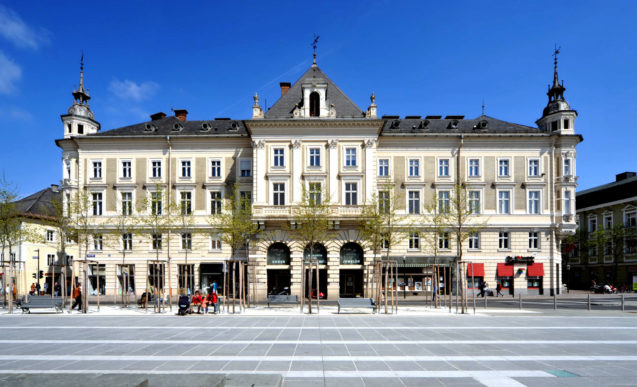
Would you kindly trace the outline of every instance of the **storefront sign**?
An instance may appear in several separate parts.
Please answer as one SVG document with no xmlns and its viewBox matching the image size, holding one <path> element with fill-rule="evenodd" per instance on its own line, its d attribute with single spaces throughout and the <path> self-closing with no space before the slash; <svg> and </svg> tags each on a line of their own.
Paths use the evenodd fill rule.
<svg viewBox="0 0 637 387">
<path fill-rule="evenodd" d="M 520 264 L 530 264 L 534 263 L 534 261 L 535 257 L 531 256 L 508 256 L 505 258 L 505 262 L 507 265 Z"/>
<path fill-rule="evenodd" d="M 279 244 L 281 245 L 273 245 L 268 249 L 267 256 L 267 261 L 268 265 L 290 265 L 290 260 L 289 251 L 285 245 Z"/>
<path fill-rule="evenodd" d="M 363 252 L 361 248 L 357 245 L 353 244 L 347 244 L 341 249 L 340 256 L 340 263 L 344 265 L 361 265 L 363 260 Z"/>
</svg>

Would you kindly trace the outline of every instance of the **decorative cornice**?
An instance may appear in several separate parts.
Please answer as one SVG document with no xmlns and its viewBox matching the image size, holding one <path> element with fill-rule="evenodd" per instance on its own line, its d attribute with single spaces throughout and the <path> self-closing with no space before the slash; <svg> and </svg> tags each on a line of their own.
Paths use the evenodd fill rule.
<svg viewBox="0 0 637 387">
<path fill-rule="evenodd" d="M 297 119 L 295 120 L 257 120 L 245 121 L 246 126 L 249 128 L 280 128 L 284 127 L 313 128 L 321 127 L 344 128 L 351 127 L 366 128 L 378 126 L 379 128 L 384 124 L 384 120 L 358 119 L 354 120 L 324 119 Z"/>
</svg>

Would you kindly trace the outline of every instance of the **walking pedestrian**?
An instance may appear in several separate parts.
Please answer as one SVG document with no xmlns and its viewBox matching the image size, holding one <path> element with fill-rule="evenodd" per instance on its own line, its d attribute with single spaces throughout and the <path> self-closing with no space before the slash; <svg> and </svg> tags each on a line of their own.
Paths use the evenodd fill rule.
<svg viewBox="0 0 637 387">
<path fill-rule="evenodd" d="M 76 287 L 73 290 L 73 298 L 74 300 L 72 305 L 71 310 L 74 310 L 76 306 L 78 307 L 78 311 L 82 312 L 82 299 L 81 284 L 78 283 Z"/>
<path fill-rule="evenodd" d="M 502 296 L 503 298 L 503 295 L 501 291 L 502 290 L 502 286 L 501 283 L 498 282 L 496 286 L 496 288 L 497 292 L 496 297 L 498 296 Z"/>
<path fill-rule="evenodd" d="M 212 294 L 212 302 L 213 306 L 214 314 L 217 314 L 218 308 L 218 297 L 216 292 L 215 292 L 213 293 Z"/>
<path fill-rule="evenodd" d="M 60 284 L 56 281 L 54 287 L 54 295 L 55 297 L 59 297 L 61 293 L 61 288 Z"/>
<path fill-rule="evenodd" d="M 485 293 L 485 285 L 484 281 L 481 281 L 478 286 L 479 290 L 478 297 L 483 297 L 484 299 Z"/>
</svg>

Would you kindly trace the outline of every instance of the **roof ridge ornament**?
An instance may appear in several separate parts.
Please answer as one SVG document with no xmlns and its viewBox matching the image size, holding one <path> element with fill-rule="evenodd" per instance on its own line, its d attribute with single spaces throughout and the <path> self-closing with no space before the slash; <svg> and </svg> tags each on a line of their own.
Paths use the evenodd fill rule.
<svg viewBox="0 0 637 387">
<path fill-rule="evenodd" d="M 312 41 L 313 53 L 313 63 L 312 67 L 317 67 L 316 58 L 316 52 L 318 41 L 320 37 L 319 35 L 314 34 L 313 43 Z"/>
</svg>

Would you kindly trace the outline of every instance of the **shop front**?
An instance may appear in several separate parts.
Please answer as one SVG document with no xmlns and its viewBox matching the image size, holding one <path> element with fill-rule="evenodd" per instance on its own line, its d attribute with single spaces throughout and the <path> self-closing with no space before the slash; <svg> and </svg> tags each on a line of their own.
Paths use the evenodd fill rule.
<svg viewBox="0 0 637 387">
<path fill-rule="evenodd" d="M 496 275 L 496 279 L 497 283 L 501 286 L 501 293 L 504 295 L 514 295 L 513 281 L 514 275 L 514 269 L 513 265 L 508 265 L 504 263 L 497 263 Z"/>
<path fill-rule="evenodd" d="M 526 272 L 527 274 L 527 294 L 532 295 L 543 295 L 543 286 L 544 268 L 542 263 L 533 262 L 528 264 Z"/>
<path fill-rule="evenodd" d="M 267 287 L 268 295 L 290 294 L 291 281 L 290 262 L 290 249 L 286 244 L 278 242 L 271 245 L 267 251 Z"/>
<path fill-rule="evenodd" d="M 466 264 L 467 271 L 466 269 L 467 275 L 467 288 L 476 290 L 476 291 L 480 288 L 480 284 L 484 282 L 485 273 L 484 268 L 484 263 L 474 263 L 470 262 Z"/>
<path fill-rule="evenodd" d="M 363 297 L 363 280 L 364 276 L 363 267 L 363 249 L 359 244 L 352 242 L 344 244 L 340 251 L 340 270 L 339 274 L 340 284 L 340 297 L 354 298 L 355 297 Z"/>
<path fill-rule="evenodd" d="M 310 276 L 311 274 L 312 294 L 312 298 L 320 297 L 322 299 L 327 299 L 328 292 L 327 254 L 327 250 L 323 244 L 317 243 L 312 246 L 311 250 L 309 243 L 304 250 L 304 258 L 306 266 L 305 283 L 309 284 Z M 309 297 L 309 286 L 306 286 L 305 292 L 305 297 Z M 317 279 L 316 264 L 317 262 L 319 266 L 318 277 Z M 309 265 L 312 264 L 314 269 L 310 272 Z"/>
</svg>

